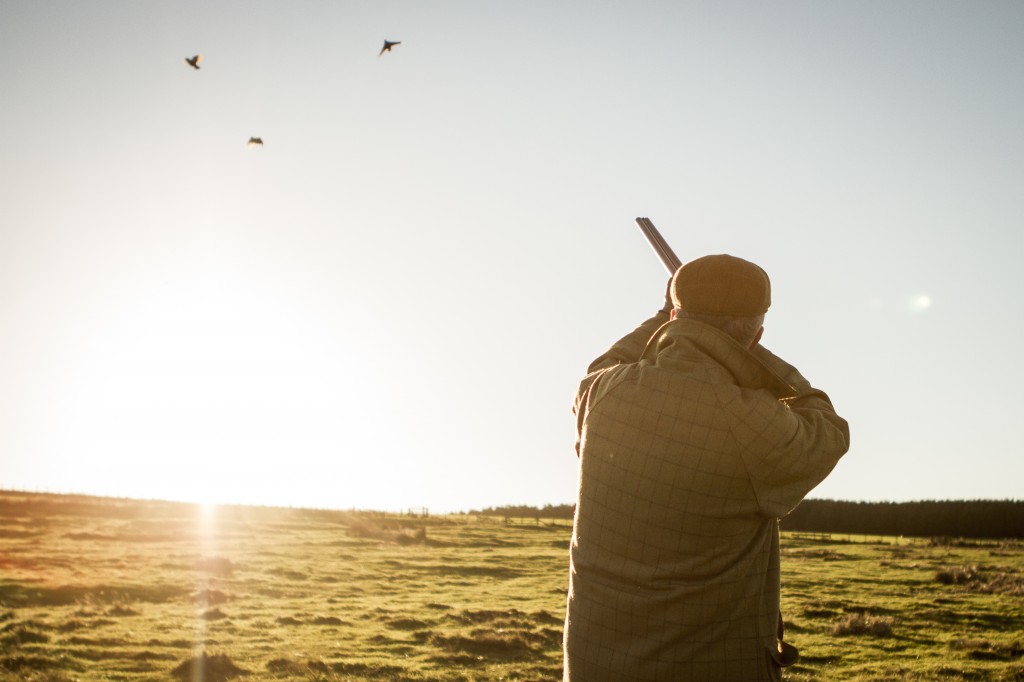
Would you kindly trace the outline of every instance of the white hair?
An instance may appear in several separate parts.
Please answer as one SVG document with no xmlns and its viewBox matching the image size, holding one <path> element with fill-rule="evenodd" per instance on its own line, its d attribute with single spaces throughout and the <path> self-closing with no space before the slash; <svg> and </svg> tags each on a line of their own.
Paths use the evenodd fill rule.
<svg viewBox="0 0 1024 682">
<path fill-rule="evenodd" d="M 687 312 L 679 308 L 675 308 L 676 318 L 685 318 L 690 319 L 711 325 L 726 333 L 746 348 L 752 344 L 763 324 L 765 316 L 761 314 L 756 316 L 742 316 L 712 315 Z"/>
</svg>

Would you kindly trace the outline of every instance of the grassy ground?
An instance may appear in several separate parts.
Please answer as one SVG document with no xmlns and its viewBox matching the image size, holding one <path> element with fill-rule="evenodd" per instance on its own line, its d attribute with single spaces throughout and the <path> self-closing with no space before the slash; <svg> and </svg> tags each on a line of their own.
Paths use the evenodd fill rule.
<svg viewBox="0 0 1024 682">
<path fill-rule="evenodd" d="M 465 516 L 419 518 L 369 513 L 240 507 L 208 508 L 180 504 L 0 493 L 0 680 L 204 680 L 558 680 L 561 675 L 560 644 L 566 585 L 568 525 Z M 915 543 L 888 538 L 783 536 L 784 607 L 788 638 L 803 650 L 803 659 L 786 673 L 789 680 L 1024 680 L 1024 545 L 1011 543 Z"/>
</svg>

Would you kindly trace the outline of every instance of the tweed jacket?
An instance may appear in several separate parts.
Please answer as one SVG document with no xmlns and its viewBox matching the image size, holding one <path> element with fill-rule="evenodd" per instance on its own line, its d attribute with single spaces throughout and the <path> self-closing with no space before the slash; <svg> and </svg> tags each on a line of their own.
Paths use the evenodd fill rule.
<svg viewBox="0 0 1024 682">
<path fill-rule="evenodd" d="M 579 467 L 577 507 L 570 553 L 570 581 L 564 637 L 564 680 L 576 682 L 679 681 L 718 682 L 780 679 L 778 648 L 780 585 L 778 519 L 791 511 L 832 469 L 849 447 L 848 423 L 836 414 L 826 394 L 814 388 L 792 367 L 759 345 L 752 352 L 713 326 L 689 319 L 669 320 L 662 312 L 641 325 L 593 363 L 576 396 Z"/>
</svg>

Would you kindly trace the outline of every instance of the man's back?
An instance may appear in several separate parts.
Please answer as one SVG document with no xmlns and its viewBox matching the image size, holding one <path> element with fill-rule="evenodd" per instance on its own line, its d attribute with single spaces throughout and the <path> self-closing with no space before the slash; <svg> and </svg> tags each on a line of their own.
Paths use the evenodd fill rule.
<svg viewBox="0 0 1024 682">
<path fill-rule="evenodd" d="M 777 680 L 778 671 L 772 661 L 779 610 L 778 539 L 777 518 L 792 509 L 830 471 L 848 446 L 848 431 L 823 394 L 806 386 L 793 410 L 780 400 L 796 394 L 773 369 L 794 370 L 761 348 L 758 357 L 715 328 L 685 319 L 663 325 L 639 362 L 621 364 L 586 377 L 575 403 L 580 427 L 580 471 L 566 628 L 566 680 Z"/>
</svg>

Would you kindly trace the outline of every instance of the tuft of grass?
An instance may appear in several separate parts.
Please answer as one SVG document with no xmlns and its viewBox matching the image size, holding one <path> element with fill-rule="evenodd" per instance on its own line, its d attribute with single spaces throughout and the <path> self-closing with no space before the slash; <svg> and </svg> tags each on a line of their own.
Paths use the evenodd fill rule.
<svg viewBox="0 0 1024 682">
<path fill-rule="evenodd" d="M 305 573 L 286 568 L 275 568 L 268 571 L 268 574 L 283 578 L 290 581 L 303 581 L 308 579 L 308 575 Z"/>
<path fill-rule="evenodd" d="M 34 623 L 13 628 L 5 632 L 0 642 L 6 645 L 41 644 L 49 642 L 49 636 L 43 632 L 39 631 Z"/>
<path fill-rule="evenodd" d="M 494 610 L 486 609 L 478 610 L 466 609 L 457 614 L 447 614 L 447 618 L 461 623 L 470 624 L 488 623 L 492 624 L 499 623 L 504 624 L 527 625 L 532 622 L 530 616 L 515 608 L 504 610 Z"/>
<path fill-rule="evenodd" d="M 171 671 L 172 676 L 183 682 L 191 682 L 195 680 L 204 680 L 204 682 L 222 682 L 243 675 L 251 674 L 250 672 L 235 665 L 227 655 L 219 654 L 210 656 L 204 652 L 181 663 Z"/>
<path fill-rule="evenodd" d="M 830 633 L 835 636 L 867 635 L 875 637 L 887 637 L 892 636 L 894 619 L 889 617 L 878 617 L 865 613 L 854 613 L 846 616 L 836 623 Z"/>
<path fill-rule="evenodd" d="M 521 631 L 498 631 L 490 629 L 475 630 L 468 636 L 458 634 L 452 635 L 436 634 L 430 637 L 430 643 L 439 648 L 456 652 L 488 657 L 528 656 L 534 652 L 534 637 L 529 633 Z"/>
<path fill-rule="evenodd" d="M 401 630 L 417 630 L 426 628 L 430 626 L 430 624 L 421 620 L 413 618 L 395 618 L 387 621 L 386 625 L 391 628 Z"/>
<path fill-rule="evenodd" d="M 949 567 L 938 570 L 935 575 L 935 580 L 945 585 L 953 585 L 962 586 L 973 592 L 988 594 L 997 594 L 1011 596 L 1024 596 L 1024 579 L 1012 572 L 995 568 L 982 568 L 973 564 Z"/>
<path fill-rule="evenodd" d="M 199 604 L 213 606 L 225 603 L 229 600 L 229 596 L 220 590 L 212 589 L 205 589 L 197 591 L 193 596 L 193 601 Z"/>
<path fill-rule="evenodd" d="M 12 655 L 0 657 L 0 673 L 15 673 L 16 677 L 3 679 L 15 679 L 19 682 L 70 682 L 70 678 L 66 677 L 58 668 L 62 667 L 66 668 L 70 667 L 76 668 L 66 659 L 59 661 L 40 655 Z"/>
<path fill-rule="evenodd" d="M 425 525 L 416 525 L 412 527 L 407 527 L 401 522 L 396 523 L 381 519 L 374 520 L 351 520 L 348 525 L 348 531 L 353 537 L 376 540 L 405 546 L 417 544 L 434 544 L 427 538 L 427 529 Z"/>
<path fill-rule="evenodd" d="M 405 530 L 395 535 L 395 542 L 401 545 L 422 544 L 427 541 L 427 531 L 425 525 L 413 530 Z"/>
<path fill-rule="evenodd" d="M 196 569 L 200 571 L 223 577 L 229 577 L 233 575 L 234 571 L 234 567 L 231 561 L 227 558 L 215 556 L 216 557 L 202 557 L 196 563 Z"/>
<path fill-rule="evenodd" d="M 66 621 L 55 629 L 59 632 L 70 632 L 84 628 L 89 626 L 85 622 L 75 619 Z"/>
<path fill-rule="evenodd" d="M 296 676 L 308 672 L 308 668 L 302 663 L 285 658 L 276 658 L 267 662 L 266 667 L 268 671 L 277 675 L 283 675 Z"/>
<path fill-rule="evenodd" d="M 998 642 L 994 643 L 989 640 L 981 638 L 962 638 L 950 642 L 950 649 L 964 651 L 969 658 L 976 660 L 1008 661 L 1024 657 L 1024 644 L 1020 640 L 1007 643 Z"/>
<path fill-rule="evenodd" d="M 201 617 L 205 620 L 222 620 L 228 618 L 229 616 L 218 608 L 211 609 L 207 609 L 206 611 L 202 612 Z"/>
<path fill-rule="evenodd" d="M 936 573 L 935 578 L 938 582 L 948 585 L 958 585 L 976 581 L 981 577 L 976 566 L 970 565 L 955 567 L 949 567 L 941 569 Z"/>
<path fill-rule="evenodd" d="M 816 549 L 796 549 L 783 551 L 782 554 L 785 557 L 809 559 L 816 559 L 826 561 L 837 561 L 849 559 L 848 555 L 826 548 L 820 548 Z"/>
</svg>

